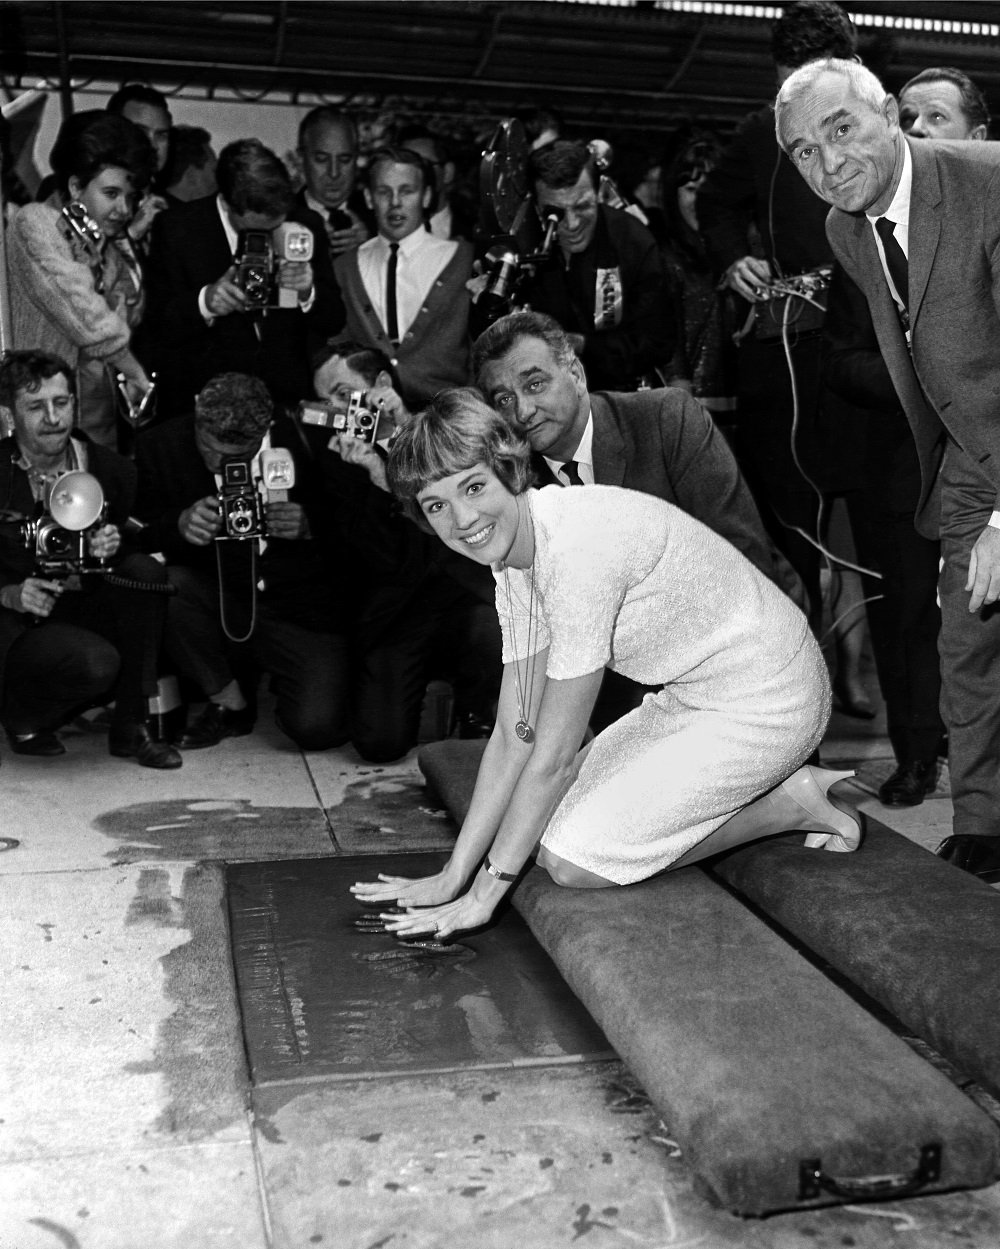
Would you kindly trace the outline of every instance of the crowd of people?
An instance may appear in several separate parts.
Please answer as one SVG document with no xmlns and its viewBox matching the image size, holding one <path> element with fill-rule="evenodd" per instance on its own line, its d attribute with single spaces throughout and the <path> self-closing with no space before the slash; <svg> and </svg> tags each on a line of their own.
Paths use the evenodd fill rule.
<svg viewBox="0 0 1000 1249">
<path fill-rule="evenodd" d="M 152 768 L 179 768 L 186 752 L 254 731 L 259 683 L 269 679 L 281 730 L 302 750 L 353 744 L 365 760 L 396 760 L 416 744 L 428 682 L 443 678 L 454 692 L 450 732 L 491 739 L 467 834 L 441 880 L 358 887 L 366 898 L 436 906 L 442 932 L 480 921 L 532 851 L 562 884 L 624 883 L 780 827 L 804 828 L 839 850 L 857 845 L 856 826 L 825 796 L 832 779 L 815 765 L 831 694 L 848 715 L 875 715 L 860 672 L 866 620 L 898 766 L 879 794 L 887 805 L 917 805 L 933 790 L 941 757 L 950 761 L 956 823 L 941 855 L 986 879 L 1000 878 L 1000 701 L 992 675 L 1000 656 L 1000 487 L 991 469 L 1000 363 L 996 317 L 999 167 L 984 97 L 960 70 L 929 67 L 892 96 L 859 61 L 854 26 L 836 3 L 789 3 L 772 31 L 778 100 L 749 115 L 727 143 L 695 126 L 627 184 L 612 182 L 593 143 L 568 135 L 552 109 L 523 114 L 530 213 L 548 244 L 528 259 L 462 191 L 446 137 L 405 120 L 367 152 L 350 113 L 323 105 L 304 116 L 295 141 L 301 180 L 257 138 L 214 149 L 210 130 L 172 125 L 167 99 L 140 83 L 62 124 L 38 198 L 11 211 L 5 228 L 15 349 L 1 361 L 0 718 L 12 752 L 48 759 L 65 752 L 58 730 L 83 708 L 109 706 L 109 751 Z M 151 732 L 146 707 L 168 672 L 198 710 L 169 742 Z M 76 532 L 76 516 L 93 477 L 104 507 Z M 601 846 L 608 819 L 635 828 L 628 849 Z M 827 665 L 819 658 L 825 615 L 834 617 Z M 485 875 L 459 896 L 485 854 Z"/>
</svg>

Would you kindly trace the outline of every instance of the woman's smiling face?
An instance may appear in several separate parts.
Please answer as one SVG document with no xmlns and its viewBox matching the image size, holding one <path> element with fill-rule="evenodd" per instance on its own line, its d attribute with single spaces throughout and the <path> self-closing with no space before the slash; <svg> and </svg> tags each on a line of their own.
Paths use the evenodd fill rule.
<svg viewBox="0 0 1000 1249">
<path fill-rule="evenodd" d="M 487 465 L 478 464 L 433 482 L 418 493 L 416 502 L 438 536 L 451 548 L 482 564 L 508 563 L 518 535 L 520 512 L 517 499 Z"/>
</svg>

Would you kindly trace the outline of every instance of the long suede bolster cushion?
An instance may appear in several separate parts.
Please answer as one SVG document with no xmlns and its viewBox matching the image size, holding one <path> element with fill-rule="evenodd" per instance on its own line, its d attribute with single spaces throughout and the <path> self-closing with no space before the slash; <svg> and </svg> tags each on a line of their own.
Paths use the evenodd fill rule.
<svg viewBox="0 0 1000 1249">
<path fill-rule="evenodd" d="M 998 1171 L 998 1133 L 989 1118 L 942 1076 L 844 993 L 726 889 L 697 867 L 622 888 L 586 891 L 560 888 L 536 867 L 517 886 L 512 901 L 572 988 L 659 1108 L 706 1196 L 734 1212 L 752 1215 L 860 1198 L 856 1183 L 878 1176 L 914 1174 L 925 1146 L 942 1146 L 941 1175 L 922 1192 L 991 1183 Z M 481 752 L 479 743 L 447 742 L 423 748 L 419 764 L 435 790 L 459 819 L 467 809 Z M 801 1166 L 818 1159 L 824 1173 L 841 1181 L 845 1196 L 801 1197 Z M 816 858 L 846 859 L 812 852 Z"/>
<path fill-rule="evenodd" d="M 852 855 L 819 854 L 801 848 L 801 838 L 788 835 L 739 848 L 715 862 L 713 870 L 799 940 L 993 1094 L 1000 1096 L 1000 895 L 983 882 L 941 860 L 894 832 L 870 820 L 861 848 Z"/>
</svg>

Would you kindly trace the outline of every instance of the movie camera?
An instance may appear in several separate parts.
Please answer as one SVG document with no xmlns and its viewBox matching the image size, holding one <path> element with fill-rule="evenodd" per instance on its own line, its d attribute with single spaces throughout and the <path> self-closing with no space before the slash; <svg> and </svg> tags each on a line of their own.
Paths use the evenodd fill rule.
<svg viewBox="0 0 1000 1249">
<path fill-rule="evenodd" d="M 90 556 L 88 537 L 104 521 L 105 503 L 103 491 L 97 479 L 87 472 L 76 470 L 60 475 L 51 485 L 37 517 L 19 523 L 20 537 L 25 547 L 35 554 L 35 576 L 57 578 L 86 573 L 102 573 L 107 571 L 106 561 Z"/>
<path fill-rule="evenodd" d="M 373 445 L 379 437 L 380 425 L 384 412 L 381 405 L 371 405 L 367 391 L 352 391 L 345 408 L 342 399 L 319 399 L 302 401 L 298 408 L 299 419 L 305 424 L 319 426 L 330 429 L 336 433 L 360 439 Z"/>
<path fill-rule="evenodd" d="M 309 228 L 294 222 L 284 222 L 272 231 L 247 229 L 239 232 L 235 263 L 235 284 L 245 293 L 247 310 L 266 310 L 282 308 L 295 308 L 298 301 L 298 291 L 280 285 L 281 266 L 283 261 L 309 262 L 313 255 L 313 236 Z"/>
<path fill-rule="evenodd" d="M 481 159 L 479 175 L 481 212 L 480 231 L 491 239 L 482 261 L 487 280 L 475 303 L 475 317 L 482 330 L 515 307 L 519 287 L 551 253 L 564 210 L 550 205 L 543 215 L 538 211 L 529 177 L 530 146 L 522 123 L 514 117 L 501 121 Z M 626 210 L 630 205 L 608 174 L 614 151 L 605 140 L 593 139 L 588 145 L 597 175 L 598 202 Z"/>
<path fill-rule="evenodd" d="M 294 462 L 289 452 L 281 448 L 269 448 L 261 451 L 259 456 L 260 476 L 254 476 L 252 459 L 234 458 L 224 461 L 221 467 L 222 484 L 218 497 L 219 510 L 222 521 L 222 531 L 216 537 L 216 542 L 258 540 L 267 537 L 266 506 L 268 502 L 286 501 L 288 491 L 294 486 L 295 478 Z"/>
</svg>

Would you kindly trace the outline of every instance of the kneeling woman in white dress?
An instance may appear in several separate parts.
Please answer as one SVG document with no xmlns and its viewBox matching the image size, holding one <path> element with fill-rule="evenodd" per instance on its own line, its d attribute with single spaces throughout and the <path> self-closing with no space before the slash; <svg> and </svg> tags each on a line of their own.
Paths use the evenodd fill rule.
<svg viewBox="0 0 1000 1249">
<path fill-rule="evenodd" d="M 468 814 L 447 865 L 435 876 L 413 880 L 386 875 L 351 888 L 360 901 L 398 903 L 405 912 L 386 916 L 386 930 L 402 935 L 435 930 L 440 936 L 483 925 L 531 856 L 562 886 L 595 887 L 629 884 L 770 834 L 803 829 L 808 846 L 853 851 L 861 838 L 857 819 L 830 803 L 826 790 L 845 775 L 803 765 L 820 743 L 831 709 L 826 665 L 803 614 L 732 545 L 677 508 L 643 493 L 603 486 L 529 488 L 529 447 L 520 434 L 470 389 L 443 393 L 396 436 L 387 471 L 394 494 L 416 506 L 447 546 L 493 568 L 504 649 L 504 669 L 496 726 L 484 753 Z M 606 667 L 659 690 L 580 749 Z"/>
</svg>

